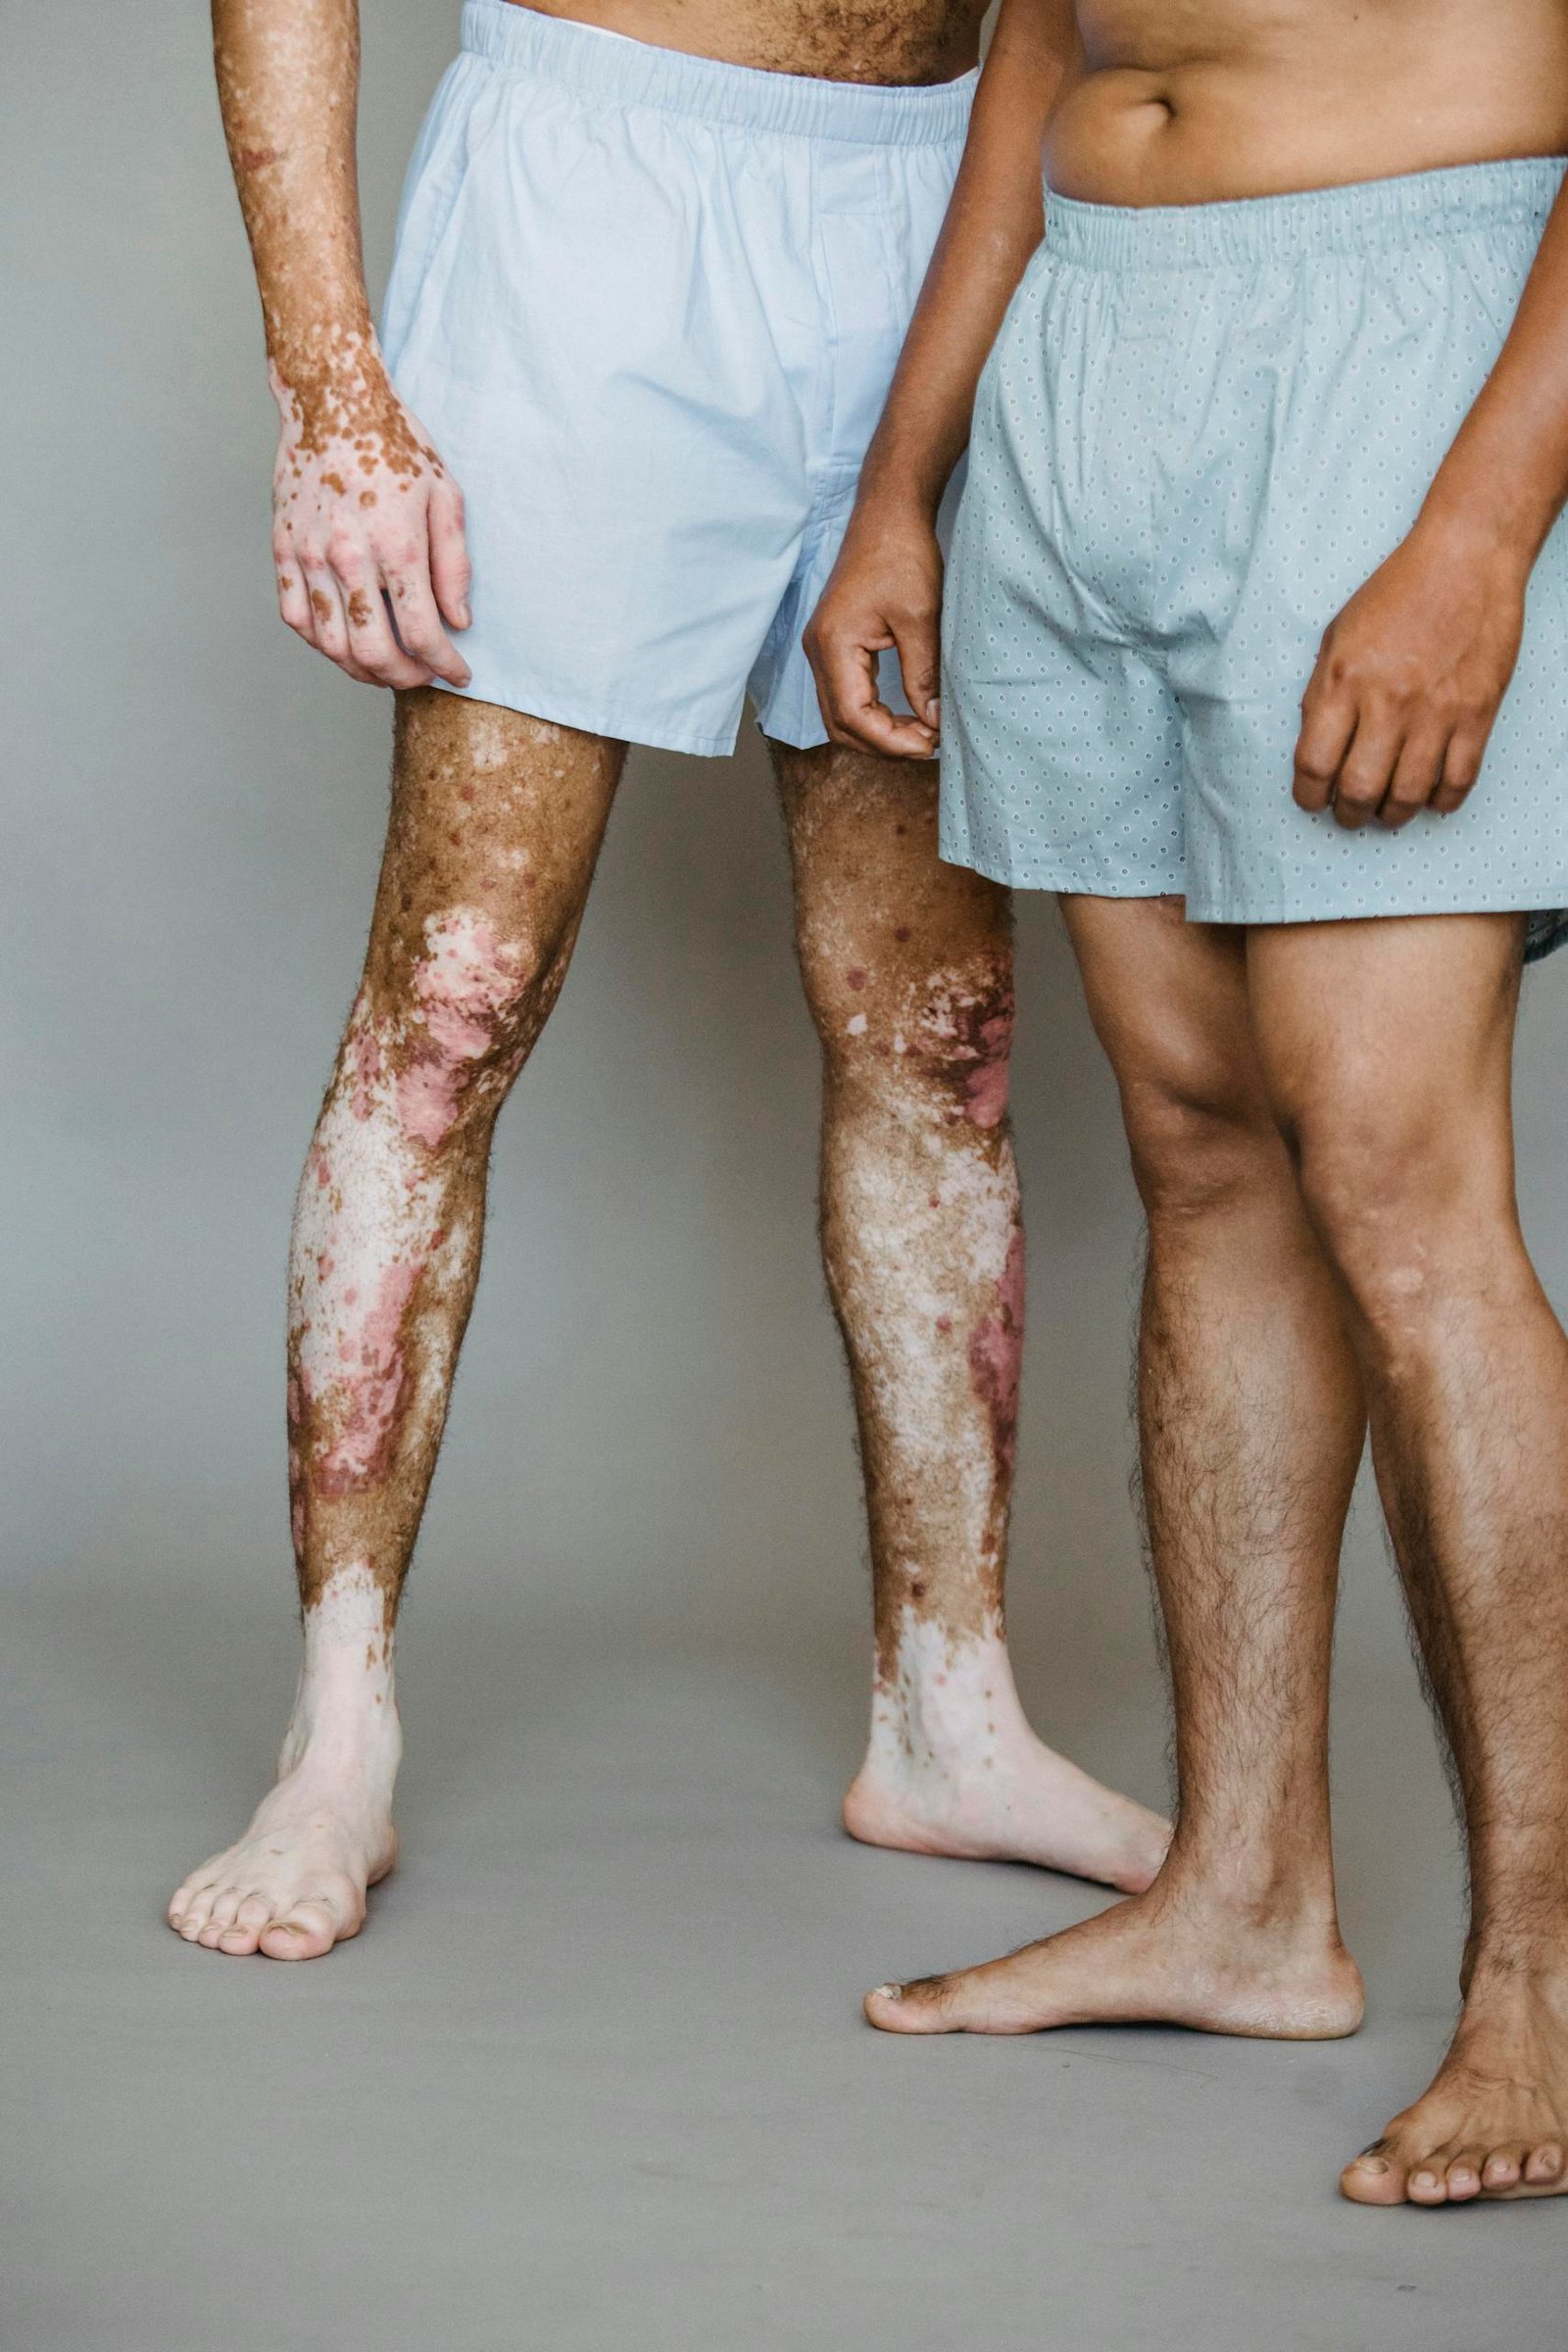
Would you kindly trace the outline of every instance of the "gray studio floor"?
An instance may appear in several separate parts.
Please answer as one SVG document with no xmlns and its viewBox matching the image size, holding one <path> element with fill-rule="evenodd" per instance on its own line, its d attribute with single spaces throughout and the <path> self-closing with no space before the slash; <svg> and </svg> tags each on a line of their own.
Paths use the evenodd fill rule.
<svg viewBox="0 0 1568 2352">
<path fill-rule="evenodd" d="M 860 2027 L 857 1995 L 880 1974 L 983 1953 L 1082 1914 L 1095 1898 L 1063 1880 L 858 1850 L 835 1834 L 831 1809 L 856 1696 L 843 1673 L 767 1633 L 711 1649 L 669 1631 L 607 1651 L 586 1620 L 551 1625 L 425 1597 L 405 1644 L 410 1733 L 405 1859 L 358 1944 L 316 1966 L 234 1963 L 185 1948 L 160 1925 L 157 1897 L 183 1865 L 235 1829 L 271 1741 L 291 1663 L 286 1616 L 262 1602 L 119 1599 L 108 1590 L 15 1608 L 4 1693 L 21 1825 L 5 1936 L 11 2114 L 30 2119 L 24 2141 L 8 2131 L 7 2352 L 234 2352 L 335 2346 L 417 2352 L 743 2352 L 790 2348 L 1309 2352 L 1562 2345 L 1561 2209 L 1413 2216 L 1354 2213 L 1330 2194 L 1336 2164 L 1418 2080 L 1442 2043 L 1440 2014 L 1402 2014 L 1386 1967 L 1373 2019 L 1357 2043 L 1323 2049 L 1233 2045 L 1155 2031 L 1079 2032 L 1026 2041 L 892 2042 Z"/>
</svg>

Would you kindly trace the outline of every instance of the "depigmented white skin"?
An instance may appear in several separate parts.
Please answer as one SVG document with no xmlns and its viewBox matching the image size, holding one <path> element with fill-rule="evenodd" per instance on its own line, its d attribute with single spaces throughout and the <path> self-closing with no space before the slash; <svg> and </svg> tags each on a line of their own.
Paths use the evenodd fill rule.
<svg viewBox="0 0 1568 2352">
<path fill-rule="evenodd" d="M 462 496 L 423 426 L 396 395 L 376 342 L 364 281 L 354 146 L 359 59 L 357 0 L 214 0 L 215 62 L 225 131 L 254 258 L 267 336 L 270 380 L 281 420 L 273 482 L 272 549 L 280 614 L 289 627 L 358 681 L 408 688 L 438 677 L 462 687 L 470 673 L 448 632 L 468 626 L 470 577 Z"/>
<path fill-rule="evenodd" d="M 877 1636 L 871 1746 L 844 1808 L 858 1838 L 926 1851 L 1010 1854 L 1129 1885 L 1147 1883 L 1165 1845 L 1165 1825 L 1054 1755 L 1023 1721 L 1002 1644 L 1001 1602 L 1022 1329 L 1022 1244 L 1005 1101 L 1011 960 L 1004 894 L 936 860 L 934 778 L 849 754 L 778 754 L 794 869 L 802 970 L 824 1052 L 823 1243 L 828 1279 L 852 1364 L 865 1471 Z M 311 1957 L 363 1917 L 363 1895 L 247 1939 L 260 1908 L 304 1879 L 338 1866 L 344 1832 L 301 1831 L 298 1855 L 246 1888 L 291 1796 L 346 1774 L 341 1814 L 368 1865 L 383 1851 L 392 1627 L 442 1432 L 451 1380 L 476 1279 L 494 1118 L 560 993 L 621 765 L 623 747 L 428 689 L 401 697 L 391 824 L 366 966 L 301 1182 L 291 1259 L 288 1390 L 294 1536 L 310 1661 L 348 1592 L 372 1620 L 389 1678 L 308 1675 L 281 1783 L 245 1839 L 175 1899 L 180 1933 L 225 1949 Z M 235 1923 L 214 1933 L 220 1883 L 237 1886 Z"/>
<path fill-rule="evenodd" d="M 845 1826 L 866 1841 L 924 1851 L 1025 1859 L 1137 1888 L 1153 1877 L 1169 1837 L 1165 1822 L 1097 1784 L 1040 1740 L 1024 1719 L 1005 1653 L 1003 1603 L 1024 1319 L 1024 1248 L 1006 1097 L 1013 1014 L 1010 916 L 1004 892 L 937 858 L 935 771 L 836 748 L 798 752 L 773 747 L 794 867 L 798 956 L 824 1056 L 821 1221 L 825 1272 L 847 1348 L 857 1404 L 872 1554 L 875 1642 L 871 1734 L 865 1761 L 845 1798 Z"/>
<path fill-rule="evenodd" d="M 171 1900 L 170 1921 L 186 1940 L 238 1957 L 261 1951 L 277 1959 L 308 1959 L 358 1934 L 365 1918 L 367 1889 L 391 1870 L 398 1849 L 390 1806 L 402 1744 L 393 1681 L 392 1640 L 382 1591 L 364 1563 L 353 1563 L 332 1575 L 305 1615 L 304 1656 L 296 1700 L 280 1752 L 276 1785 L 262 1802 L 244 1838 L 192 1873 Z"/>
</svg>

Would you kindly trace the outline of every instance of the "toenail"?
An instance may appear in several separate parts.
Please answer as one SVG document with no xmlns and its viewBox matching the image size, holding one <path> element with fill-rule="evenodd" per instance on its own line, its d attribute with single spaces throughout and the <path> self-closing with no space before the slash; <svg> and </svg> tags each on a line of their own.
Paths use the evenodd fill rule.
<svg viewBox="0 0 1568 2352">
<path fill-rule="evenodd" d="M 1437 2183 L 1436 2177 L 1433 2173 L 1423 2171 L 1416 2174 L 1412 2177 L 1412 2185 L 1424 2188 L 1435 2187 Z"/>
<path fill-rule="evenodd" d="M 874 1988 L 871 1997 L 880 1998 L 896 2001 L 902 1999 L 904 1992 L 904 1984 L 896 1983 L 886 1983 Z"/>
<path fill-rule="evenodd" d="M 1387 2162 L 1383 2158 L 1367 2156 L 1357 2160 L 1358 2168 L 1377 2175 L 1387 2174 L 1389 2168 Z"/>
</svg>

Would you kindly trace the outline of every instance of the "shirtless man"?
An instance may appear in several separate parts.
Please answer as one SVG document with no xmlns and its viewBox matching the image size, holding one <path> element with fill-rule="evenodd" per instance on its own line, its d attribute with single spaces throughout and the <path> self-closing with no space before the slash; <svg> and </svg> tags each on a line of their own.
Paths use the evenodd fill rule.
<svg viewBox="0 0 1568 2352">
<path fill-rule="evenodd" d="M 1381 1495 L 1466 1816 L 1473 1905 L 1458 2030 L 1434 2084 L 1342 2177 L 1348 2197 L 1381 2206 L 1560 2194 L 1568 2173 L 1568 1348 L 1523 1248 L 1513 1196 L 1510 1050 L 1527 918 L 1568 892 L 1568 5 L 1545 0 L 1004 0 L 957 193 L 811 643 L 835 742 L 897 753 L 908 747 L 877 696 L 871 651 L 895 637 L 919 676 L 931 662 L 942 576 L 933 507 L 975 418 L 946 594 L 942 849 L 992 878 L 1059 891 L 1097 1027 L 1114 1065 L 1150 1234 L 1139 1368 L 1143 1481 L 1177 1709 L 1178 1831 L 1154 1886 L 1088 1923 L 989 1965 L 870 1994 L 871 2022 L 889 2031 L 1014 2033 L 1097 2019 L 1162 2019 L 1216 2032 L 1311 2038 L 1354 2031 L 1363 1991 L 1336 1923 L 1326 1772 L 1328 1671 L 1338 1554 L 1368 1406 Z"/>
<path fill-rule="evenodd" d="M 215 0 L 222 114 L 257 268 L 280 429 L 273 541 L 282 617 L 351 677 L 397 690 L 392 815 L 364 975 L 303 1176 L 291 1255 L 289 1394 L 293 1516 L 306 1657 L 278 1774 L 247 1836 L 184 1882 L 168 1914 L 185 1938 L 224 1953 L 310 1959 L 360 1929 L 367 1890 L 394 1859 L 392 1632 L 477 1275 L 491 1130 L 563 983 L 629 740 L 714 755 L 732 748 L 748 684 L 769 739 L 792 855 L 801 968 L 824 1054 L 822 1233 L 828 1281 L 851 1359 L 870 1516 L 876 1641 L 870 1748 L 844 1806 L 854 1836 L 925 1852 L 1028 1859 L 1136 1888 L 1150 1881 L 1169 1831 L 1043 1746 L 1023 1719 L 1003 1642 L 1002 1590 L 1022 1318 L 1022 1239 L 1005 1100 L 1012 991 L 1006 892 L 937 861 L 935 772 L 827 746 L 799 635 L 832 562 L 963 144 L 984 0 L 818 0 L 781 15 L 762 0 L 606 0 L 561 15 L 474 0 L 412 163 L 380 342 L 362 278 L 354 148 L 358 49 L 355 0 Z"/>
</svg>

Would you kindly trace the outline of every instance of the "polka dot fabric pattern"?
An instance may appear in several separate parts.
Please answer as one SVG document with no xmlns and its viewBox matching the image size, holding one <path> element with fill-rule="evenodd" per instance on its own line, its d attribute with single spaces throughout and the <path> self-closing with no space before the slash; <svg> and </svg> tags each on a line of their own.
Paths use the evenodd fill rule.
<svg viewBox="0 0 1568 2352">
<path fill-rule="evenodd" d="M 981 379 L 945 599 L 943 856 L 1007 884 L 1115 897 L 1183 895 L 1190 920 L 1258 923 L 1448 911 L 1530 910 L 1530 953 L 1543 954 L 1568 934 L 1568 523 L 1554 529 L 1532 576 L 1522 655 L 1471 799 L 1457 814 L 1352 833 L 1296 808 L 1290 792 L 1300 701 L 1326 625 L 1409 530 L 1444 455 L 1498 355 L 1566 167 L 1535 158 L 1241 203 L 1135 210 L 1047 199 L 1048 225 Z"/>
</svg>

